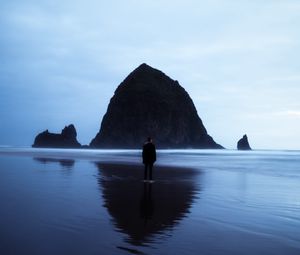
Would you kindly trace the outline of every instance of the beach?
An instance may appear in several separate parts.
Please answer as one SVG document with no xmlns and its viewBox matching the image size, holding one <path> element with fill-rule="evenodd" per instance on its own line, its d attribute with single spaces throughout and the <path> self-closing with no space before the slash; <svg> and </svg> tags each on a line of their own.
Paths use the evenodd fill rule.
<svg viewBox="0 0 300 255">
<path fill-rule="evenodd" d="M 271 254 L 300 254 L 300 151 L 255 151 L 243 152 L 232 150 L 159 150 L 153 172 L 154 180 L 152 184 L 143 182 L 143 167 L 140 150 L 84 150 L 13 148 L 0 148 L 0 199 L 1 203 L 0 218 L 0 254 L 121 254 Z"/>
</svg>

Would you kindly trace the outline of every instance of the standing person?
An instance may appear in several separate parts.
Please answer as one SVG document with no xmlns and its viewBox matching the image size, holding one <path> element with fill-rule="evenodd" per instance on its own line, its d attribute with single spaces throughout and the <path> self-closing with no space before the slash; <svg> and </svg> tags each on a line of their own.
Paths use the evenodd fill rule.
<svg viewBox="0 0 300 255">
<path fill-rule="evenodd" d="M 149 179 L 151 183 L 152 181 L 152 173 L 153 165 L 156 160 L 156 151 L 155 146 L 152 141 L 152 139 L 153 138 L 149 137 L 148 138 L 144 145 L 143 146 L 143 150 L 142 155 L 143 159 L 143 163 L 145 166 L 144 177 L 144 181 L 148 181 L 147 174 L 149 168 Z"/>
</svg>

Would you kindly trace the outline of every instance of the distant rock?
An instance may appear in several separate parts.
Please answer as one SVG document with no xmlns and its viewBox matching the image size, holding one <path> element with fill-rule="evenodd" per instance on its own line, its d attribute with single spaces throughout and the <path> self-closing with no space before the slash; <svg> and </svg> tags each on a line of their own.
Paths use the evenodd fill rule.
<svg viewBox="0 0 300 255">
<path fill-rule="evenodd" d="M 91 141 L 90 146 L 94 148 L 140 148 L 147 137 L 152 136 L 158 148 L 180 148 L 221 149 L 223 147 L 215 142 L 211 136 L 209 136 L 188 93 L 179 85 L 178 81 L 173 80 L 162 72 L 149 66 L 146 64 L 142 64 L 136 69 L 119 85 L 110 101 L 107 111 L 103 118 L 100 130 L 94 139 Z"/>
<path fill-rule="evenodd" d="M 251 150 L 251 148 L 249 144 L 247 135 L 244 135 L 243 138 L 240 139 L 237 144 L 237 149 L 240 150 Z"/>
<path fill-rule="evenodd" d="M 32 147 L 56 148 L 80 148 L 81 146 L 76 137 L 77 137 L 77 133 L 75 128 L 73 124 L 72 124 L 68 126 L 67 126 L 62 130 L 61 134 L 51 133 L 47 130 L 37 135 L 33 144 Z"/>
</svg>

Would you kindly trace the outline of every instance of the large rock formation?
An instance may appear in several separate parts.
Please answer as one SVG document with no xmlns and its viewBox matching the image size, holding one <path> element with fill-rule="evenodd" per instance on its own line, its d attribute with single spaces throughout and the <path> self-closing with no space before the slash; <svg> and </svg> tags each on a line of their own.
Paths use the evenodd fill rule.
<svg viewBox="0 0 300 255">
<path fill-rule="evenodd" d="M 208 135 L 192 101 L 187 92 L 179 85 L 178 81 L 174 81 L 162 72 L 151 67 L 143 63 L 136 69 L 119 85 L 110 101 L 107 111 L 103 118 L 100 130 L 96 137 L 91 141 L 90 146 L 96 148 L 140 148 L 147 136 L 153 137 L 158 148 L 209 148 L 218 149 L 223 147 L 215 142 L 212 137 Z"/>
<path fill-rule="evenodd" d="M 32 147 L 56 148 L 80 148 L 81 146 L 76 137 L 77 137 L 77 133 L 75 128 L 73 124 L 72 124 L 68 126 L 67 126 L 62 130 L 61 134 L 51 133 L 47 130 L 37 135 L 33 144 Z"/>
<path fill-rule="evenodd" d="M 243 136 L 244 137 L 240 139 L 237 144 L 237 149 L 240 150 L 251 150 L 251 148 L 249 144 L 247 135 L 246 134 Z"/>
</svg>

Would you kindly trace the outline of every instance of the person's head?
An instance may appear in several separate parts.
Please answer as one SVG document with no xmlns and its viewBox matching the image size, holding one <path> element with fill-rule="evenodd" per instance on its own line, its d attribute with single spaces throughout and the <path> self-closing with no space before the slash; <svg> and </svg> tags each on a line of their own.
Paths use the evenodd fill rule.
<svg viewBox="0 0 300 255">
<path fill-rule="evenodd" d="M 152 142 L 152 138 L 150 137 L 148 137 L 147 140 L 147 142 Z"/>
</svg>

